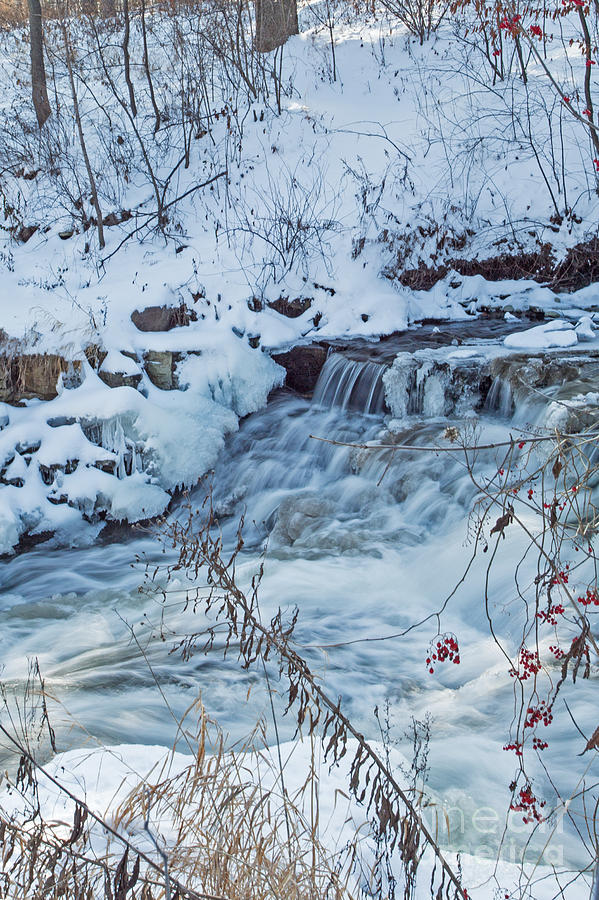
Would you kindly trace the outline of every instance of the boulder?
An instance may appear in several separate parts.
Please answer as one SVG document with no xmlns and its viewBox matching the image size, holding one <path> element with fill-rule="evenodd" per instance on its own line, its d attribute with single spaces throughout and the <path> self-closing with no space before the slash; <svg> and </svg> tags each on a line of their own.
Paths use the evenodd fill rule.
<svg viewBox="0 0 599 900">
<path fill-rule="evenodd" d="M 143 332 L 161 332 L 168 331 L 176 327 L 189 325 L 191 321 L 197 321 L 197 313 L 190 309 L 182 302 L 178 307 L 160 306 L 150 306 L 140 311 L 136 309 L 131 315 L 131 319 L 137 329 Z"/>
<path fill-rule="evenodd" d="M 15 403 L 21 400 L 35 398 L 49 400 L 57 396 L 57 385 L 61 373 L 70 388 L 81 383 L 81 361 L 69 361 L 57 354 L 21 354 L 19 355 L 0 355 L 0 401 Z"/>
<path fill-rule="evenodd" d="M 292 299 L 282 296 L 269 304 L 270 308 L 283 315 L 290 318 L 294 318 L 298 317 L 308 310 L 312 304 L 312 298 L 308 297 L 297 297 Z"/>
<path fill-rule="evenodd" d="M 175 361 L 174 354 L 170 351 L 157 351 L 149 350 L 144 355 L 144 368 L 151 382 L 157 387 L 163 390 L 171 390 L 176 386 L 174 376 Z"/>
<path fill-rule="evenodd" d="M 319 375 L 328 355 L 328 347 L 323 344 L 314 344 L 307 346 L 297 346 L 286 352 L 273 355 L 273 360 L 286 369 L 286 386 L 302 394 L 310 394 L 314 391 Z"/>
</svg>

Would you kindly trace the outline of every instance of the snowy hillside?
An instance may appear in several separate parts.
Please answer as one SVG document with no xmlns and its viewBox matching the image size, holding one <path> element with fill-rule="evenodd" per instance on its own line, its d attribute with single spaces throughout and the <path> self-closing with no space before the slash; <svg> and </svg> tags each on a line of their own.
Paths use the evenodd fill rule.
<svg viewBox="0 0 599 900">
<path fill-rule="evenodd" d="M 152 85 L 161 118 L 157 133 L 143 66 L 132 66 L 138 112 L 135 120 L 128 109 L 116 33 L 110 23 L 71 22 L 69 36 L 76 91 L 104 223 L 105 247 L 100 248 L 74 119 L 68 72 L 59 52 L 51 60 L 55 110 L 38 141 L 28 100 L 28 48 L 26 32 L 2 33 L 0 154 L 5 215 L 0 306 L 4 400 L 25 402 L 22 409 L 3 407 L 0 551 L 9 552 L 22 534 L 57 534 L 59 541 L 90 540 L 106 520 L 149 518 L 166 508 L 173 488 L 193 485 L 215 462 L 225 434 L 236 427 L 236 418 L 259 408 L 285 375 L 264 354 L 307 341 L 388 334 L 425 318 L 456 319 L 502 304 L 514 309 L 595 309 L 598 299 L 593 285 L 563 298 L 531 281 L 488 282 L 479 274 L 457 275 L 451 262 L 537 252 L 557 265 L 568 249 L 594 236 L 598 205 L 588 133 L 569 115 L 539 62 L 528 51 L 527 84 L 513 72 L 502 80 L 491 78 L 481 47 L 459 39 L 459 20 L 446 21 L 423 47 L 386 14 L 370 17 L 316 3 L 302 10 L 301 34 L 287 41 L 278 75 L 269 71 L 269 57 L 230 60 L 213 52 L 209 99 L 192 77 L 200 39 L 192 9 L 171 17 L 154 14 L 148 22 Z M 574 95 L 584 60 L 557 40 L 547 39 L 547 62 L 558 81 Z M 66 41 L 58 22 L 47 22 L 47 45 Z M 132 57 L 143 57 L 139 23 L 133 22 Z M 410 271 L 413 285 L 439 280 L 428 292 L 402 285 Z M 159 307 L 153 321 L 143 321 L 146 308 Z M 186 437 L 171 454 L 173 433 Z M 514 53 L 502 48 L 509 71 Z M 39 375 L 50 353 L 50 372 Z"/>
</svg>

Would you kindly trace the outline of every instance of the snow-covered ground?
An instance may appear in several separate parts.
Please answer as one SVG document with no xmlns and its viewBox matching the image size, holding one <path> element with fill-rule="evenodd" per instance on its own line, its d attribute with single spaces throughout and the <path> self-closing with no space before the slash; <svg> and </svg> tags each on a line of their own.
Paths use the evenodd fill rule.
<svg viewBox="0 0 599 900">
<path fill-rule="evenodd" d="M 307 739 L 237 754 L 234 766 L 224 758 L 221 766 L 229 772 L 227 786 L 232 796 L 238 791 L 260 809 L 259 797 L 269 797 L 271 826 L 282 830 L 280 841 L 284 844 L 283 796 L 299 837 L 297 851 L 311 856 L 315 851 L 326 859 L 330 871 L 338 871 L 344 882 L 350 846 L 357 849 L 346 886 L 350 896 L 371 895 L 376 891 L 375 847 L 368 810 L 347 795 L 350 762 L 357 749 L 356 741 L 349 740 L 347 757 L 337 767 L 324 760 L 320 746 Z M 116 827 L 133 846 L 164 865 L 155 847 L 179 860 L 185 856 L 180 834 L 181 822 L 194 815 L 195 792 L 190 789 L 183 803 L 160 787 L 172 780 L 173 789 L 185 782 L 185 774 L 197 772 L 196 756 L 168 751 L 163 747 L 135 745 L 116 746 L 108 748 L 88 748 L 59 754 L 46 767 L 47 773 L 112 827 Z M 556 895 L 552 867 L 545 865 L 520 866 L 512 862 L 462 854 L 459 858 L 463 886 L 472 900 L 494 900 L 498 897 L 529 897 L 538 900 L 552 900 Z M 43 774 L 38 773 L 40 811 L 48 825 L 61 826 L 65 835 L 70 832 L 76 804 Z M 396 777 L 405 784 L 410 764 L 394 749 L 373 741 L 373 750 L 387 760 Z M 429 899 L 433 862 L 430 850 L 426 850 L 419 866 L 414 900 Z M 3 810 L 18 816 L 28 808 L 16 792 L 5 792 L 0 798 Z M 92 824 L 91 848 L 104 858 L 107 838 L 100 825 Z M 481 808 L 475 818 L 481 842 L 493 821 L 491 809 Z M 589 887 L 578 882 L 572 886 L 565 883 L 559 897 L 570 900 L 583 896 Z M 207 889 L 200 879 L 188 882 L 184 872 L 171 864 L 171 875 L 199 891 Z M 151 793 L 144 795 L 144 782 L 152 792 L 158 786 L 156 808 L 150 807 L 148 827 L 143 802 Z M 123 845 L 111 836 L 108 851 L 116 866 L 123 853 Z M 435 811 L 433 802 L 432 818 L 443 829 L 443 817 L 452 814 L 441 807 Z M 199 770 L 207 782 L 216 779 L 209 765 Z M 392 861 L 401 885 L 399 852 L 395 850 Z M 196 854 L 207 851 L 194 845 L 194 828 L 189 833 L 190 847 Z M 457 871 L 458 859 L 454 853 L 447 853 L 448 863 Z M 422 812 L 430 828 L 430 809 Z M 137 798 L 132 804 L 129 799 L 132 793 Z"/>
<path fill-rule="evenodd" d="M 4 355 L 56 353 L 78 367 L 76 380 L 62 379 L 55 401 L 25 400 L 21 409 L 1 407 L 0 553 L 10 552 L 21 535 L 55 532 L 60 542 L 92 540 L 104 520 L 145 519 L 165 509 L 175 486 L 189 486 L 211 467 L 237 418 L 260 407 L 283 376 L 266 354 L 304 341 L 390 334 L 424 318 L 459 319 L 493 307 L 553 309 L 575 320 L 599 302 L 594 285 L 562 297 L 532 281 L 487 282 L 480 276 L 448 275 L 427 292 L 403 288 L 395 276 L 405 267 L 440 265 L 453 254 L 472 259 L 552 244 L 557 257 L 595 231 L 597 204 L 588 134 L 573 117 L 565 114 L 540 64 L 529 60 L 527 86 L 513 74 L 493 85 L 479 47 L 460 41 L 453 21 L 421 47 L 396 22 L 334 11 L 335 65 L 319 3 L 303 9 L 301 33 L 285 45 L 280 111 L 268 82 L 254 96 L 216 65 L 207 133 L 190 142 L 189 166 L 182 165 L 185 131 L 176 123 L 183 107 L 175 87 L 190 63 L 194 12 L 149 20 L 150 59 L 163 126 L 155 138 L 136 21 L 132 33 L 133 78 L 140 111 L 135 125 L 108 85 L 125 95 L 120 51 L 109 28 L 98 36 L 105 62 L 94 48 L 95 37 L 81 24 L 71 27 L 79 104 L 103 213 L 126 221 L 105 226 L 106 248 L 98 248 L 64 63 L 52 56 L 51 92 L 54 111 L 39 142 L 31 137 L 26 36 L 19 31 L 2 34 L 0 147 L 7 230 L 0 237 L 0 327 L 8 338 Z M 151 306 L 184 307 L 194 321 L 166 332 L 140 332 L 130 315 Z M 584 62 L 558 40 L 557 31 L 547 60 L 562 87 L 574 95 Z M 148 355 L 168 365 L 171 352 L 175 391 L 148 377 Z M 309 308 L 292 319 L 269 307 L 270 301 L 303 297 Z M 170 206 L 163 232 L 155 228 L 156 188 Z M 98 376 L 107 373 L 137 379 L 137 386 L 109 388 Z M 55 23 L 46 23 L 49 46 L 63 40 Z M 14 239 L 21 225 L 37 228 L 25 244 Z M 88 363 L 90 346 L 102 361 L 97 374 Z M 555 202 L 565 215 L 556 225 Z M 560 340 L 575 340 L 570 330 Z"/>
</svg>

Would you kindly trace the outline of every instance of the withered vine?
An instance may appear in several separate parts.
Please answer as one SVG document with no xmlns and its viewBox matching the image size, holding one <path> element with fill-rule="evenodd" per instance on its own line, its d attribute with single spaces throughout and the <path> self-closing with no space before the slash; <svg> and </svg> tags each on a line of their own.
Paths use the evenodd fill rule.
<svg viewBox="0 0 599 900">
<path fill-rule="evenodd" d="M 172 648 L 186 660 L 198 653 L 204 654 L 214 650 L 217 639 L 224 655 L 234 652 L 245 670 L 274 659 L 280 675 L 286 679 L 287 713 L 293 713 L 299 732 L 307 736 L 317 735 L 323 744 L 325 756 L 333 766 L 348 753 L 348 739 L 353 738 L 358 745 L 350 765 L 350 790 L 359 803 L 364 804 L 373 821 L 376 841 L 385 844 L 389 854 L 398 849 L 403 869 L 404 897 L 408 900 L 414 896 L 418 866 L 427 847 L 432 850 L 435 860 L 431 890 L 433 897 L 468 898 L 467 890 L 462 886 L 460 874 L 451 867 L 421 816 L 418 799 L 410 797 L 378 750 L 357 730 L 343 710 L 340 698 L 335 701 L 327 694 L 295 646 L 294 632 L 298 619 L 297 609 L 285 618 L 280 608 L 268 624 L 263 623 L 260 616 L 258 597 L 263 573 L 263 563 L 252 579 L 247 593 L 239 585 L 236 576 L 236 564 L 244 545 L 242 520 L 238 529 L 236 545 L 230 553 L 225 548 L 210 494 L 201 510 L 189 506 L 186 518 L 163 522 L 163 535 L 176 553 L 176 561 L 166 567 L 166 587 L 155 582 L 160 568 L 147 569 L 144 589 L 165 597 L 170 581 L 183 577 L 194 585 L 186 590 L 186 607 L 209 615 L 212 623 L 200 631 L 188 633 Z M 387 890 L 394 896 L 394 886 L 387 881 Z"/>
<path fill-rule="evenodd" d="M 513 685 L 514 704 L 503 750 L 515 756 L 515 770 L 509 788 L 509 810 L 531 828 L 528 843 L 543 822 L 550 827 L 547 845 L 566 816 L 590 859 L 586 870 L 592 872 L 599 854 L 597 782 L 589 777 L 594 756 L 599 750 L 599 719 L 592 733 L 583 733 L 564 696 L 565 685 L 592 678 L 599 663 L 597 625 L 599 614 L 599 552 L 596 545 L 599 523 L 596 487 L 599 481 L 598 434 L 594 413 L 557 400 L 567 418 L 565 430 L 548 433 L 532 429 L 503 441 L 485 443 L 478 441 L 475 427 L 447 426 L 437 447 L 387 443 L 349 446 L 364 451 L 397 454 L 430 453 L 459 455 L 474 490 L 468 528 L 472 556 L 462 582 L 475 557 L 488 557 L 482 595 L 490 635 L 505 661 L 505 670 Z M 564 796 L 543 755 L 550 746 L 555 717 L 570 718 L 581 739 L 577 755 L 584 758 L 576 771 L 577 785 L 571 796 Z M 518 554 L 513 564 L 517 600 L 522 604 L 517 617 L 518 639 L 508 638 L 502 633 L 506 600 L 497 605 L 492 579 L 493 567 L 503 555 L 514 552 Z M 420 628 L 436 618 L 439 632 L 432 638 L 423 667 L 431 676 L 439 665 L 460 663 L 459 635 L 442 632 L 442 617 L 457 588 L 453 590 L 439 610 L 409 627 Z M 532 770 L 534 765 L 545 778 L 545 789 Z M 388 640 L 405 635 L 406 631 L 376 639 Z"/>
</svg>

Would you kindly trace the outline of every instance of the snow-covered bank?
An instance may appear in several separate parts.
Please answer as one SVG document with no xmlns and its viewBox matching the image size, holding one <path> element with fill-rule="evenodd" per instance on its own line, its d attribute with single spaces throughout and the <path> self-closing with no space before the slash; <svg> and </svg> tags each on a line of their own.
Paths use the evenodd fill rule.
<svg viewBox="0 0 599 900">
<path fill-rule="evenodd" d="M 81 360 L 81 383 L 75 388 L 58 384 L 59 396 L 49 401 L 30 400 L 22 407 L 2 405 L 3 425 L 0 435 L 3 504 L 0 508 L 0 553 L 10 552 L 24 531 L 32 536 L 52 531 L 61 543 L 90 541 L 107 520 L 133 522 L 154 517 L 167 509 L 174 489 L 193 486 L 215 463 L 226 434 L 236 429 L 238 418 L 263 407 L 272 388 L 283 383 L 284 371 L 266 355 L 234 336 L 219 353 L 208 347 L 203 353 L 185 358 L 179 366 L 180 389 L 167 391 L 155 387 L 145 372 L 138 386 L 107 387 L 85 359 Z"/>
<path fill-rule="evenodd" d="M 229 805 L 237 795 L 254 810 L 253 817 L 266 815 L 265 821 L 256 820 L 255 829 L 273 833 L 275 847 L 284 848 L 287 835 L 283 810 L 287 807 L 287 827 L 292 827 L 298 862 L 297 878 L 301 878 L 301 858 L 317 859 L 319 870 L 337 873 L 338 884 L 346 884 L 349 896 L 376 892 L 376 849 L 368 809 L 347 794 L 351 760 L 358 746 L 349 740 L 347 758 L 333 768 L 324 758 L 320 744 L 306 739 L 219 757 L 219 775 L 208 757 L 200 764 L 197 757 L 156 746 L 128 745 L 70 751 L 56 756 L 45 766 L 48 773 L 137 848 L 161 864 L 165 858 L 157 853 L 155 840 L 169 858 L 170 875 L 198 891 L 215 890 L 198 873 L 210 869 L 209 855 L 225 851 L 226 844 L 214 824 L 208 841 L 203 842 L 203 820 L 211 816 L 212 806 L 226 784 Z M 554 868 L 542 864 L 522 866 L 503 858 L 499 861 L 466 853 L 459 856 L 462 883 L 472 900 L 528 896 L 538 900 L 551 900 L 555 895 Z M 38 776 L 40 812 L 44 822 L 66 836 L 70 832 L 76 805 L 40 772 Z M 124 848 L 117 838 L 107 836 L 100 826 L 92 823 L 90 845 L 96 855 L 118 864 Z M 422 811 L 426 825 L 435 827 L 443 846 L 443 829 L 455 826 L 455 811 L 433 799 Z M 429 900 L 433 855 L 428 849 L 419 864 L 414 900 Z M 397 750 L 373 742 L 373 750 L 383 757 L 388 753 L 388 764 L 401 783 L 406 784 L 410 766 Z M 499 824 L 492 809 L 484 807 L 473 813 L 474 827 L 482 846 L 491 826 Z M 20 818 L 27 807 L 14 792 L 10 795 L 5 789 L 0 799 L 4 814 Z M 580 898 L 583 885 L 566 885 L 560 895 L 565 900 Z M 252 868 L 257 847 L 249 848 L 247 859 L 237 863 Z M 391 859 L 401 884 L 401 863 L 397 849 Z M 459 860 L 454 853 L 443 851 L 456 872 Z M 234 822 L 234 812 L 226 816 L 224 829 Z M 252 878 L 260 878 L 259 862 Z M 268 814 L 261 804 L 268 798 Z M 238 827 L 249 827 L 242 818 Z"/>
</svg>

